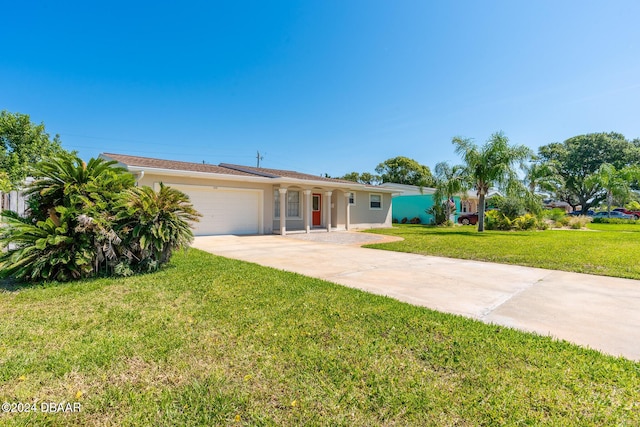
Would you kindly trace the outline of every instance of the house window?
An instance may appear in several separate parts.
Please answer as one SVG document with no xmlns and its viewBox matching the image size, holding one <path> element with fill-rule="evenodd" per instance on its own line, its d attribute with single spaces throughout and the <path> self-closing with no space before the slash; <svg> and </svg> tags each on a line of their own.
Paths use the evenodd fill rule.
<svg viewBox="0 0 640 427">
<path fill-rule="evenodd" d="M 291 218 L 300 218 L 300 191 L 287 191 L 287 206 L 286 217 Z M 274 218 L 280 218 L 280 194 L 277 188 L 274 192 Z"/>
<path fill-rule="evenodd" d="M 355 192 L 350 192 L 349 195 L 349 205 L 356 205 L 356 197 Z"/>
<path fill-rule="evenodd" d="M 382 195 L 380 194 L 370 194 L 370 209 L 382 209 Z"/>
<path fill-rule="evenodd" d="M 300 217 L 300 191 L 289 191 L 287 194 L 287 217 Z"/>
</svg>

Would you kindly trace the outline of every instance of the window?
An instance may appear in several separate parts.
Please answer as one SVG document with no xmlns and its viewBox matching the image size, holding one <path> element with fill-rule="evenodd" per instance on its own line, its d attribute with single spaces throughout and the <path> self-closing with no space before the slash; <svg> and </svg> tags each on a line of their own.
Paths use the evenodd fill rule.
<svg viewBox="0 0 640 427">
<path fill-rule="evenodd" d="M 370 194 L 370 209 L 382 209 L 382 195 L 380 194 Z"/>
<path fill-rule="evenodd" d="M 354 192 L 350 192 L 349 195 L 349 205 L 356 205 L 356 197 Z"/>
<path fill-rule="evenodd" d="M 287 194 L 287 217 L 300 217 L 300 191 L 289 191 Z"/>
<path fill-rule="evenodd" d="M 287 196 L 286 217 L 291 218 L 295 217 L 300 218 L 300 191 L 288 191 Z M 274 218 L 280 218 L 280 195 L 279 190 L 276 189 L 274 192 Z"/>
</svg>

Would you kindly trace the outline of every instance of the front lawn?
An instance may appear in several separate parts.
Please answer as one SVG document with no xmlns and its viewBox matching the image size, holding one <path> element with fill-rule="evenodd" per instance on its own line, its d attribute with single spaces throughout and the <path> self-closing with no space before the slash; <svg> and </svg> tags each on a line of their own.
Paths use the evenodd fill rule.
<svg viewBox="0 0 640 427">
<path fill-rule="evenodd" d="M 145 276 L 18 288 L 5 285 L 0 297 L 0 401 L 17 403 L 80 402 L 81 412 L 60 414 L 0 414 L 1 425 L 121 425 L 126 426 L 301 425 L 362 426 L 385 425 L 638 425 L 640 421 L 640 363 L 608 356 L 575 345 L 433 311 L 318 280 L 192 250 L 177 254 L 168 269 Z M 422 233 L 420 229 L 406 227 L 396 231 Z"/>
<path fill-rule="evenodd" d="M 403 241 L 381 244 L 366 245 L 372 248 L 439 256 L 478 260 L 601 275 L 640 279 L 640 240 L 635 232 L 640 232 L 640 225 L 632 224 L 588 224 L 588 230 L 555 230 L 516 232 L 488 231 L 479 234 L 475 226 L 456 226 L 451 228 L 417 225 L 395 225 L 392 229 L 368 230 L 369 232 L 402 237 Z"/>
</svg>

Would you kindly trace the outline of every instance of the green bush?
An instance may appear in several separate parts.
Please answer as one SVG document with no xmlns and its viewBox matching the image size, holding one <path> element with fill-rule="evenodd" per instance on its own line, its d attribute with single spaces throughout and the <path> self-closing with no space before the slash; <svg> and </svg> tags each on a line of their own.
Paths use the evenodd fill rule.
<svg viewBox="0 0 640 427">
<path fill-rule="evenodd" d="M 593 218 L 593 222 L 596 223 L 617 224 L 636 224 L 640 223 L 640 221 L 629 219 L 614 218 L 600 217 L 596 217 L 598 218 Z"/>
<path fill-rule="evenodd" d="M 529 230 L 536 229 L 538 224 L 538 219 L 535 215 L 529 214 L 524 214 L 526 215 L 519 216 L 514 219 L 512 223 L 513 228 L 517 230 Z"/>
<path fill-rule="evenodd" d="M 5 224 L 0 235 L 0 246 L 5 249 L 0 255 L 0 277 L 13 277 L 26 281 L 51 280 L 65 281 L 102 275 L 130 275 L 134 272 L 152 270 L 167 262 L 175 249 L 188 246 L 193 237 L 188 221 L 197 221 L 197 214 L 184 193 L 162 186 L 157 194 L 150 187 L 133 188 L 134 178 L 124 168 L 113 167 L 116 162 L 108 162 L 101 159 L 92 159 L 86 164 L 77 156 L 66 155 L 40 162 L 33 171 L 34 181 L 26 192 L 32 199 L 26 219 L 5 211 L 2 215 Z"/>
<path fill-rule="evenodd" d="M 435 225 L 440 225 L 444 224 L 447 220 L 446 215 L 446 210 L 444 204 L 439 201 L 440 200 L 435 200 L 434 205 L 428 209 L 425 210 L 425 212 L 434 218 L 430 221 Z"/>
<path fill-rule="evenodd" d="M 412 224 L 421 224 L 421 219 L 417 216 L 409 220 L 409 223 Z"/>
<path fill-rule="evenodd" d="M 505 215 L 501 212 L 497 210 L 492 210 L 485 213 L 485 228 L 489 230 L 512 230 L 512 221 Z"/>
<path fill-rule="evenodd" d="M 494 202 L 497 209 L 508 219 L 513 220 L 518 217 L 524 215 L 526 212 L 524 201 L 522 199 L 514 197 L 504 197 L 494 196 Z"/>
<path fill-rule="evenodd" d="M 563 209 L 555 208 L 550 210 L 546 210 L 544 213 L 544 217 L 549 219 L 555 222 L 558 222 L 562 220 L 567 217 L 566 211 Z"/>
</svg>

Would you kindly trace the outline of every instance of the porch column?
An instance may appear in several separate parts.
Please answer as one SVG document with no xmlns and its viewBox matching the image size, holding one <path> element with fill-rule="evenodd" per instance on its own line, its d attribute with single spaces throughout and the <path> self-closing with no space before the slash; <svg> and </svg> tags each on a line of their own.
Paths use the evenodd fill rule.
<svg viewBox="0 0 640 427">
<path fill-rule="evenodd" d="M 349 204 L 350 196 L 350 192 L 346 190 L 344 194 L 345 198 L 345 229 L 348 231 L 350 227 L 350 202 Z"/>
<path fill-rule="evenodd" d="M 282 236 L 286 235 L 286 202 L 287 188 L 279 188 L 280 202 L 280 233 Z"/>
<path fill-rule="evenodd" d="M 332 192 L 328 190 L 325 194 L 326 218 L 326 224 L 327 232 L 331 232 L 331 200 Z"/>
<path fill-rule="evenodd" d="M 304 221 L 304 226 L 306 233 L 310 233 L 311 213 L 311 190 L 304 190 L 304 215 L 303 213 Z"/>
</svg>

